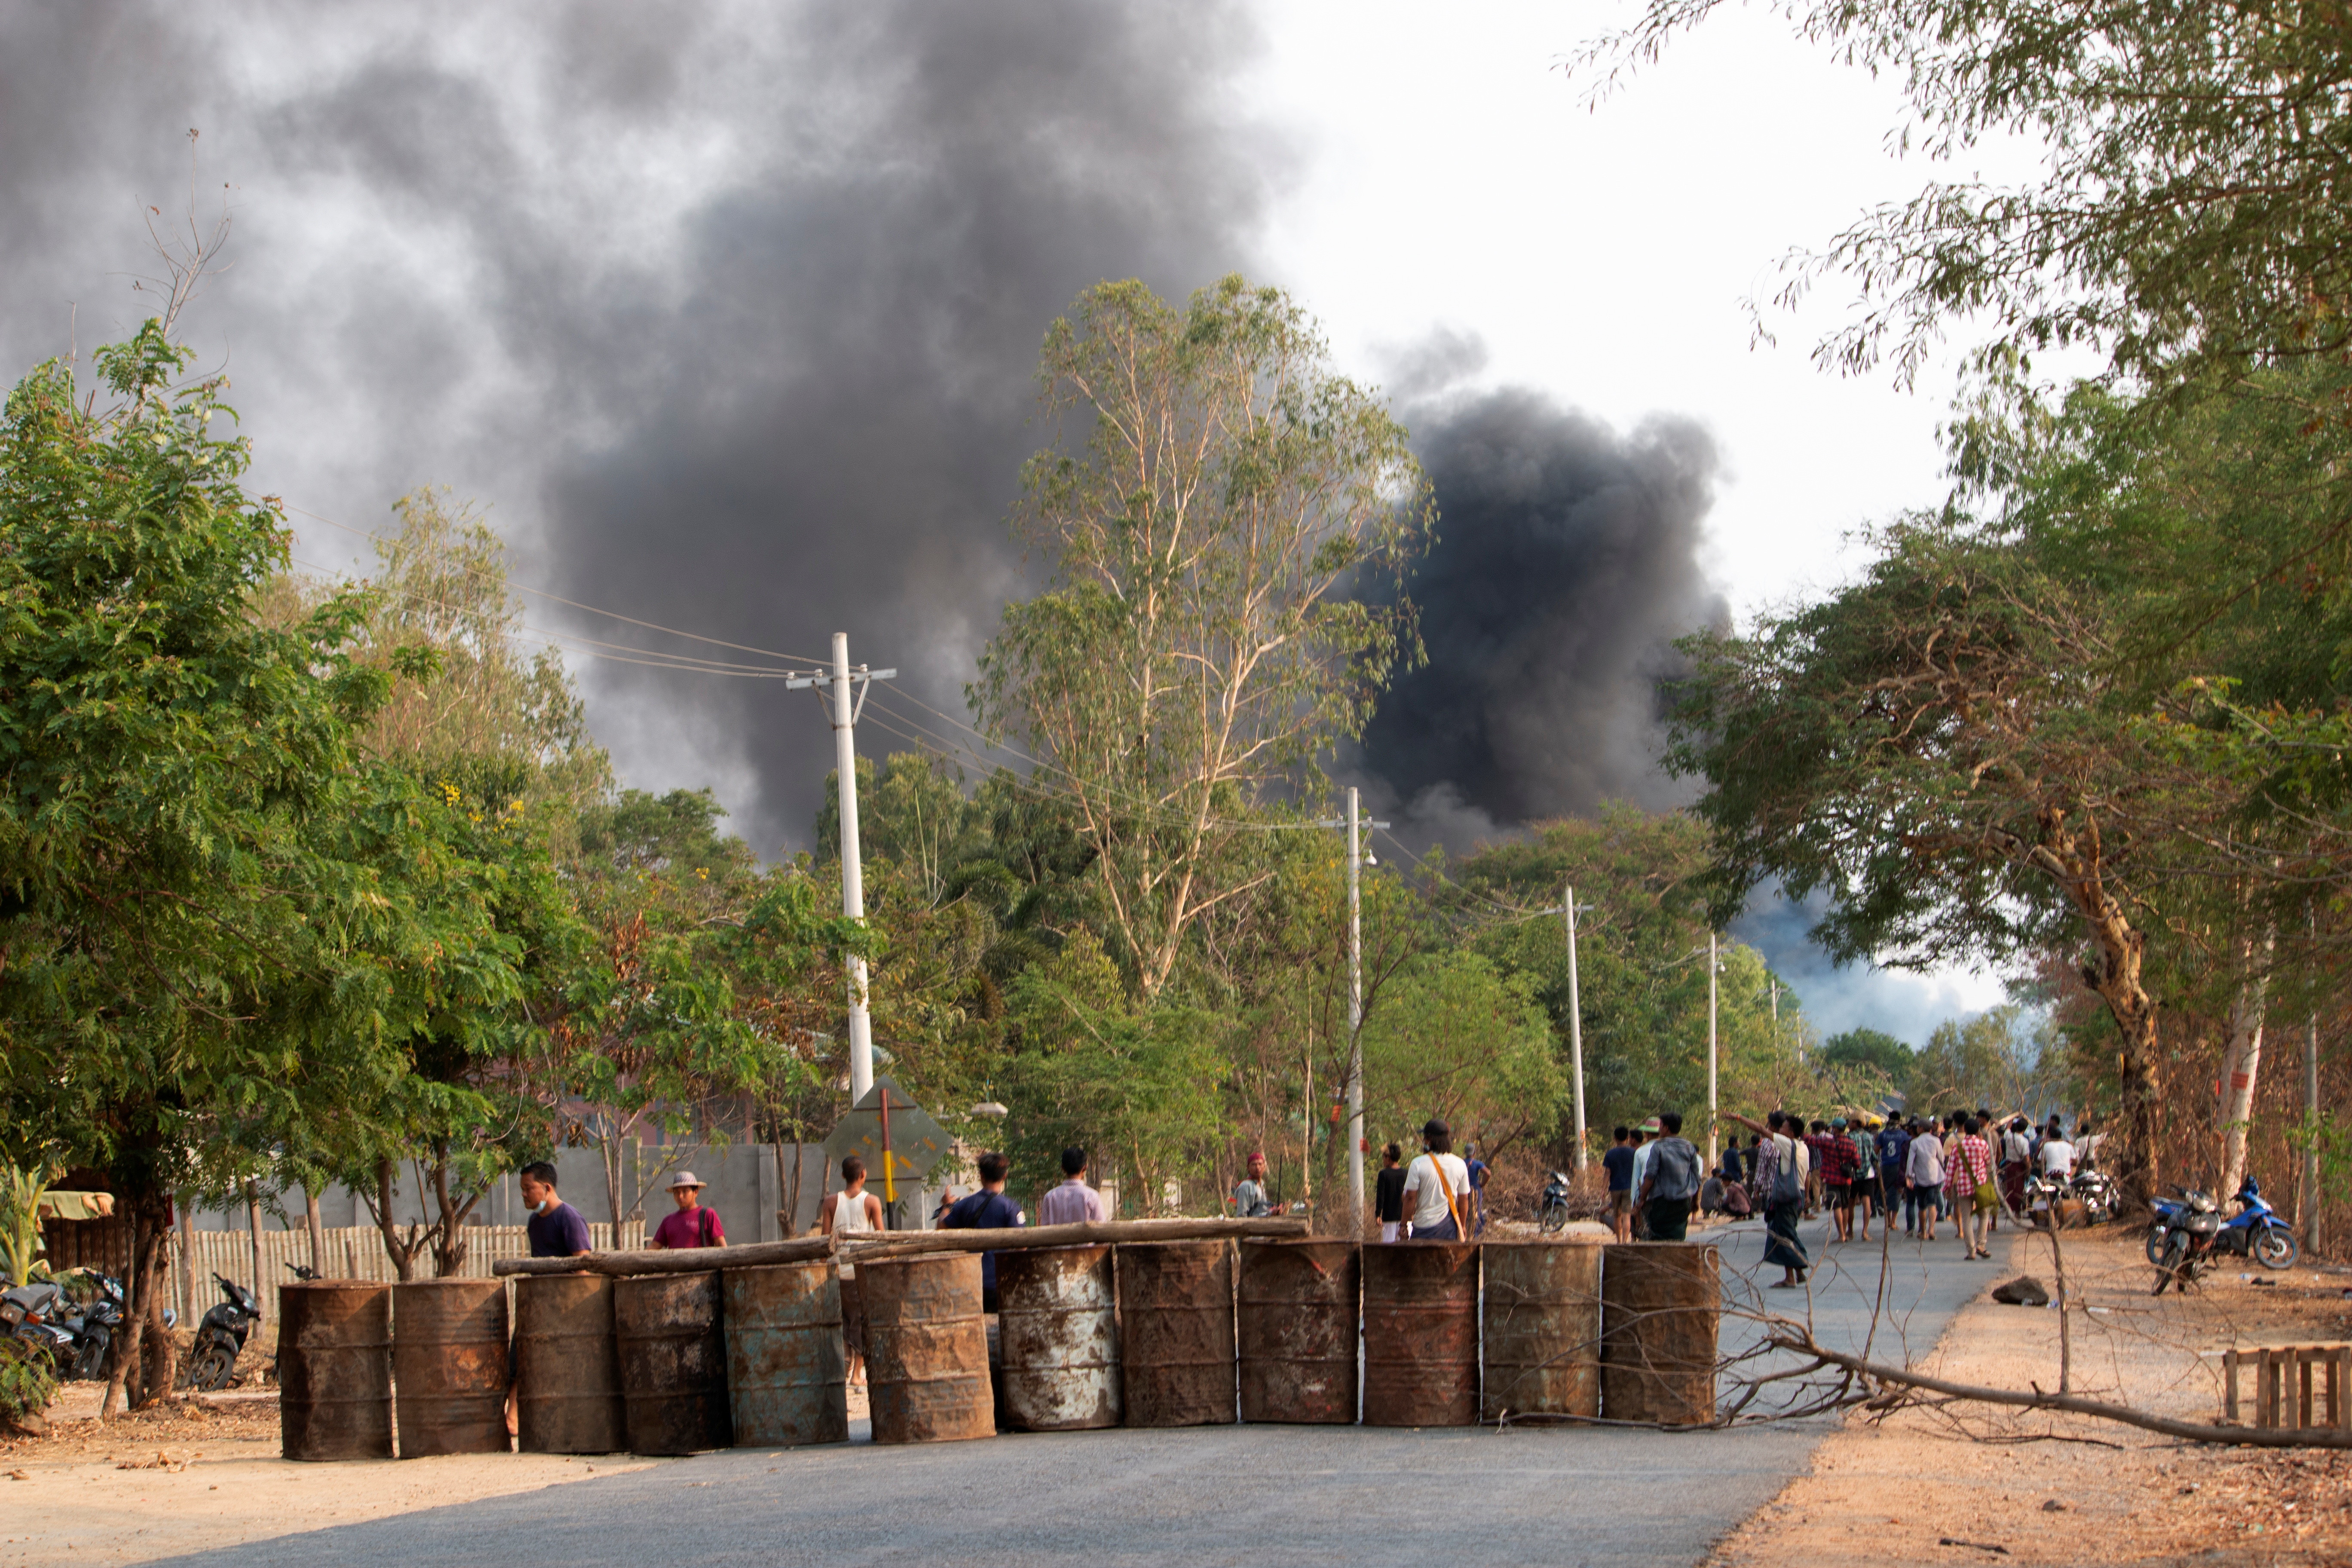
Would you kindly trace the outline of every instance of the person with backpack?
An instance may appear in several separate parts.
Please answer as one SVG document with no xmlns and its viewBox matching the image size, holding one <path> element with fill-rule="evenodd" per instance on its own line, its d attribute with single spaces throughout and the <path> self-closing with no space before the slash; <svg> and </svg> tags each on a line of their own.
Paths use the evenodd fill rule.
<svg viewBox="0 0 2352 1568">
<path fill-rule="evenodd" d="M 1769 1235 L 1763 1261 L 1782 1267 L 1785 1277 L 1772 1288 L 1795 1288 L 1802 1284 L 1811 1263 L 1797 1230 L 1803 1215 L 1807 1157 L 1804 1144 L 1790 1132 L 1802 1132 L 1802 1124 L 1776 1109 L 1761 1125 L 1736 1112 L 1727 1113 L 1734 1120 L 1759 1133 L 1757 1201 L 1766 1215 Z"/>
<path fill-rule="evenodd" d="M 663 1219 L 649 1245 L 654 1248 L 674 1249 L 726 1247 L 725 1234 L 716 1211 L 700 1205 L 699 1195 L 705 1184 L 690 1171 L 679 1171 L 667 1187 L 677 1208 Z"/>
<path fill-rule="evenodd" d="M 1025 1227 L 1025 1214 L 1020 1205 L 1004 1194 L 1010 1162 L 1002 1152 L 982 1152 L 976 1163 L 981 1189 L 955 1204 L 940 1216 L 940 1229 L 982 1229 Z M 982 1253 L 983 1311 L 999 1310 L 995 1252 Z"/>
</svg>

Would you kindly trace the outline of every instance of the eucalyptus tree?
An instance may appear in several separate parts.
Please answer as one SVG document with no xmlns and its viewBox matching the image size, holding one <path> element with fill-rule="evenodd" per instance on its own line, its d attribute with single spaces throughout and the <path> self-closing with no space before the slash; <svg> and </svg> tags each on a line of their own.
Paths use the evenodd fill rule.
<svg viewBox="0 0 2352 1568">
<path fill-rule="evenodd" d="M 1418 651 L 1406 602 L 1374 591 L 1402 580 L 1434 523 L 1429 489 L 1400 426 L 1372 392 L 1336 373 L 1317 328 L 1286 294 L 1229 277 L 1176 310 L 1135 280 L 1094 287 L 1046 333 L 1040 366 L 1045 416 L 1065 437 L 1029 462 L 1014 528 L 1052 566 L 1045 591 L 1008 606 L 969 695 L 984 724 L 1022 739 L 1040 759 L 1040 780 L 1066 794 L 1089 849 L 1117 957 L 1140 994 L 1156 997 L 1171 982 L 1197 921 L 1272 872 L 1229 868 L 1237 816 L 1270 786 L 1296 782 L 1335 741 L 1358 734 L 1390 672 Z"/>
</svg>

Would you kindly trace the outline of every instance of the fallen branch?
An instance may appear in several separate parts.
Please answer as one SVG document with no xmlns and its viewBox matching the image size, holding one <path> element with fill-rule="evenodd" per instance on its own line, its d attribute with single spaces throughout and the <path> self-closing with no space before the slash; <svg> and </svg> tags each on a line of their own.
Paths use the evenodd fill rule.
<svg viewBox="0 0 2352 1568">
<path fill-rule="evenodd" d="M 1825 1348 L 1801 1329 L 1794 1335 L 1777 1331 L 1770 1341 L 1776 1347 L 1810 1355 L 1873 1381 L 1928 1390 L 1959 1399 L 2031 1410 L 2058 1411 L 2105 1419 L 2189 1441 L 2273 1447 L 2352 1448 L 2352 1431 L 2334 1428 L 2284 1428 L 2239 1426 L 2179 1421 L 2096 1400 L 2033 1389 L 2031 1393 L 1960 1383 L 1874 1363 Z"/>
<path fill-rule="evenodd" d="M 963 1229 L 929 1232 L 866 1233 L 846 1239 L 844 1254 L 858 1260 L 929 1253 L 998 1251 L 1024 1248 L 1234 1237 L 1305 1238 L 1308 1222 L 1303 1217 L 1212 1218 L 1090 1222 L 1002 1229 Z"/>
<path fill-rule="evenodd" d="M 593 1253 L 566 1258 L 503 1258 L 492 1262 L 492 1273 L 497 1276 L 570 1274 L 583 1272 L 623 1276 L 738 1268 L 815 1260 L 830 1256 L 834 1249 L 833 1237 L 823 1237 L 722 1247 L 637 1250 Z"/>
</svg>

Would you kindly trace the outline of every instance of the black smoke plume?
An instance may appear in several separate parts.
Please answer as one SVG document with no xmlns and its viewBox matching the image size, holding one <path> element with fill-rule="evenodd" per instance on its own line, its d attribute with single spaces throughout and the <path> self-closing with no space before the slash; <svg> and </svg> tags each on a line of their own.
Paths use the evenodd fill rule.
<svg viewBox="0 0 2352 1568">
<path fill-rule="evenodd" d="M 1365 735 L 1360 768 L 1405 817 L 1409 841 L 1443 840 L 1458 852 L 1476 837 L 1533 820 L 1586 813 L 1611 798 L 1657 807 L 1678 803 L 1688 791 L 1658 771 L 1660 682 L 1677 668 L 1674 639 L 1727 618 L 1727 603 L 1706 579 L 1699 555 L 1717 466 L 1712 439 L 1687 419 L 1654 418 L 1624 436 L 1534 391 L 1511 388 L 1423 400 L 1410 416 L 1440 510 L 1438 541 L 1411 586 L 1429 658 L 1387 694 Z M 1467 367 L 1461 344 L 1448 344 L 1432 371 L 1449 375 Z"/>
<path fill-rule="evenodd" d="M 1003 521 L 1032 447 L 1035 354 L 1047 322 L 1095 281 L 1136 275 L 1173 298 L 1250 262 L 1249 242 L 1284 150 L 1232 108 L 1227 87 L 1257 46 L 1238 5 L 1126 6 L 1063 0 L 815 5 L 236 7 L 0 3 L 1 349 L 12 368 L 123 332 L 148 311 L 122 273 L 152 268 L 142 222 L 183 214 L 191 183 L 188 128 L 198 127 L 197 210 L 234 204 L 233 263 L 185 320 L 187 340 L 231 372 L 265 489 L 346 524 L 380 527 L 394 495 L 433 480 L 485 501 L 519 550 L 518 576 L 571 598 L 751 647 L 824 657 L 832 631 L 848 631 L 853 658 L 903 672 L 870 711 L 864 750 L 900 749 L 914 698 L 959 716 L 973 658 L 1025 569 Z M 833 752 L 815 702 L 773 684 L 581 660 L 594 725 L 631 784 L 715 784 L 756 847 L 806 841 Z M 535 600 L 532 622 L 671 654 L 747 658 Z M 295 514 L 304 560 L 368 563 L 364 543 Z"/>
</svg>

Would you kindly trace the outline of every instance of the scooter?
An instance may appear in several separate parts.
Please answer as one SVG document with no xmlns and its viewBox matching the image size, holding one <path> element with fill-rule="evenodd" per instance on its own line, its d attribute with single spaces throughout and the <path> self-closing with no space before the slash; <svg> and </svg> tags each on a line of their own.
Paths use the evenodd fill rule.
<svg viewBox="0 0 2352 1568">
<path fill-rule="evenodd" d="M 260 1320 L 260 1306 L 253 1292 L 215 1272 L 212 1277 L 226 1299 L 208 1310 L 200 1324 L 192 1352 L 181 1379 L 183 1387 L 214 1393 L 228 1387 L 234 1380 L 236 1364 L 254 1325 Z"/>
<path fill-rule="evenodd" d="M 13 1336 L 42 1349 L 49 1355 L 60 1380 L 87 1381 L 102 1377 L 113 1335 L 125 1321 L 125 1299 L 121 1283 L 111 1277 L 92 1273 L 93 1293 L 89 1302 L 77 1302 L 61 1281 L 45 1281 L 0 1293 L 0 1323 Z M 176 1315 L 166 1311 L 167 1328 Z"/>
<path fill-rule="evenodd" d="M 2213 1200 L 2204 1193 L 2174 1186 L 2185 1200 L 2176 1222 L 2166 1233 L 2152 1293 L 2160 1297 L 2168 1285 L 2182 1293 L 2203 1272 L 2210 1268 L 2215 1253 L 2215 1240 L 2226 1226 Z"/>
<path fill-rule="evenodd" d="M 2235 1197 L 2241 1211 L 2225 1223 L 2213 1239 L 2214 1253 L 2250 1258 L 2267 1268 L 2282 1271 L 2293 1268 L 2299 1258 L 2299 1246 L 2289 1226 L 2260 1194 L 2259 1182 L 2249 1174 Z M 2168 1238 L 2195 1209 L 2188 1203 L 2158 1198 L 2152 1202 L 2156 1218 L 2145 1244 L 2149 1262 L 2162 1268 Z"/>
<path fill-rule="evenodd" d="M 1565 1173 L 1555 1171 L 1550 1173 L 1549 1182 L 1542 1195 L 1539 1212 L 1539 1231 L 1545 1234 L 1556 1233 L 1565 1228 L 1569 1219 L 1569 1201 L 1572 1188 L 1570 1179 Z"/>
</svg>

